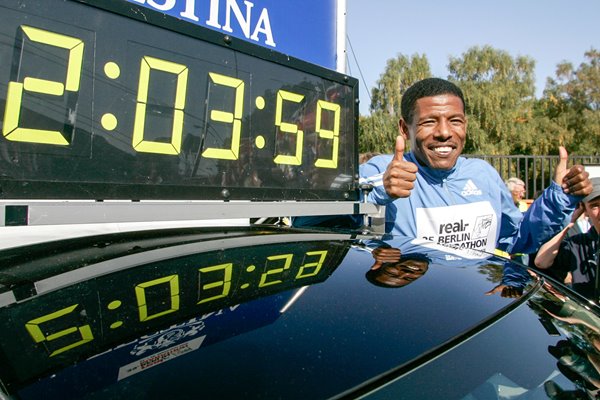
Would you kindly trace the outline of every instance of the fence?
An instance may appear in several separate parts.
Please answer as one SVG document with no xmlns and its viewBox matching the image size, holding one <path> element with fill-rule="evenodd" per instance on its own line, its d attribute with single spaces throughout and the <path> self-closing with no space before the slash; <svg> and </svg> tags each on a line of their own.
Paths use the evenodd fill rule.
<svg viewBox="0 0 600 400">
<path fill-rule="evenodd" d="M 517 177 L 523 180 L 526 185 L 526 193 L 524 198 L 532 199 L 536 197 L 539 192 L 548 186 L 554 177 L 554 171 L 559 159 L 559 156 L 537 156 L 515 155 L 463 155 L 466 157 L 478 158 L 488 161 L 498 172 L 504 181 L 511 177 Z M 600 155 L 586 156 L 569 155 L 569 166 L 578 164 L 597 167 L 600 166 Z"/>
</svg>

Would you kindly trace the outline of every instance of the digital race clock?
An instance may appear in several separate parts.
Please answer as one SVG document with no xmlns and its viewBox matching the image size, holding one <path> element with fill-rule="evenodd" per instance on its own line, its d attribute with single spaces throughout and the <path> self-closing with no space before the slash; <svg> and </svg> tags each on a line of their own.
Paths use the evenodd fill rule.
<svg viewBox="0 0 600 400">
<path fill-rule="evenodd" d="M 358 91 L 356 79 L 334 72 L 121 0 L 61 1 L 25 0 L 4 2 L 0 7 L 0 124 L 0 199 L 141 199 L 356 200 Z"/>
</svg>

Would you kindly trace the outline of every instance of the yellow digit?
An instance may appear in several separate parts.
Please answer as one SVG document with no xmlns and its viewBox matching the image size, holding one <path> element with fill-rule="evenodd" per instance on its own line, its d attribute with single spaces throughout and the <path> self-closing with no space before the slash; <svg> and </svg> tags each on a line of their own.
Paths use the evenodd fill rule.
<svg viewBox="0 0 600 400">
<path fill-rule="evenodd" d="M 81 39 L 23 25 L 21 28 L 26 36 L 32 41 L 68 50 L 68 58 L 65 83 L 30 77 L 24 77 L 23 83 L 9 81 L 5 110 L 3 134 L 7 140 L 24 142 L 61 145 L 68 145 L 69 143 L 59 131 L 36 129 L 31 129 L 19 127 L 19 123 L 23 91 L 26 91 L 55 96 L 62 96 L 65 91 L 75 92 L 79 90 L 83 60 L 84 44 Z"/>
<path fill-rule="evenodd" d="M 299 103 L 304 99 L 304 96 L 299 94 L 280 90 L 277 95 L 275 121 L 275 125 L 279 127 L 282 132 L 296 134 L 296 144 L 295 155 L 277 155 L 274 159 L 275 164 L 297 165 L 301 165 L 302 161 L 303 137 L 303 130 L 298 129 L 298 125 L 286 122 L 282 122 L 283 104 L 284 100 Z"/>
<path fill-rule="evenodd" d="M 178 310 L 180 301 L 179 297 L 179 286 L 178 275 L 171 275 L 146 282 L 136 285 L 135 292 L 139 310 L 139 317 L 140 321 L 146 321 L 174 312 Z M 153 286 L 159 285 L 162 284 L 169 284 L 170 302 L 170 308 L 164 311 L 156 313 L 152 315 L 148 315 L 148 311 L 146 295 L 146 289 Z"/>
<path fill-rule="evenodd" d="M 197 304 L 203 303 L 226 297 L 229 293 L 231 288 L 232 271 L 233 265 L 232 263 L 222 264 L 208 267 L 200 268 L 199 270 L 200 292 L 200 297 L 202 297 L 202 292 L 205 290 L 221 287 L 222 285 L 222 289 L 221 293 L 211 297 L 201 299 Z M 223 280 L 203 284 L 202 274 L 211 272 L 216 271 L 223 271 Z"/>
<path fill-rule="evenodd" d="M 261 275 L 261 279 L 258 286 L 263 287 L 281 283 L 284 281 L 280 280 L 267 281 L 268 278 L 273 275 L 282 273 L 286 270 L 290 268 L 293 256 L 293 254 L 282 254 L 284 255 L 269 256 L 267 259 L 267 266 L 269 261 L 284 260 L 284 264 L 281 268 L 277 268 L 271 269 Z"/>
<path fill-rule="evenodd" d="M 244 82 L 240 79 L 235 78 L 215 73 L 208 73 L 212 82 L 235 89 L 234 113 L 217 110 L 211 110 L 210 115 L 211 120 L 219 122 L 232 124 L 232 130 L 231 145 L 230 149 L 208 148 L 202 152 L 202 157 L 230 160 L 237 160 L 239 156 L 240 143 L 242 122 L 244 90 L 245 86 Z"/>
<path fill-rule="evenodd" d="M 314 276 L 318 274 L 324 262 L 327 255 L 328 251 L 324 250 L 322 251 L 315 251 L 306 253 L 307 256 L 319 256 L 319 260 L 315 262 L 311 263 L 306 263 L 300 267 L 295 279 L 299 279 Z M 313 268 L 314 266 L 314 270 L 310 273 L 304 273 L 306 268 Z"/>
<path fill-rule="evenodd" d="M 320 158 L 315 161 L 315 166 L 325 168 L 337 168 L 339 145 L 339 134 L 341 109 L 340 105 L 322 100 L 319 100 L 317 104 L 316 123 L 316 130 L 319 135 L 319 137 L 333 140 L 332 159 L 322 159 Z M 322 110 L 327 110 L 333 112 L 333 130 L 322 129 Z"/>
<path fill-rule="evenodd" d="M 86 325 L 75 327 L 70 327 L 55 333 L 46 335 L 40 327 L 40 324 L 56 319 L 71 313 L 78 307 L 78 303 L 57 311 L 29 321 L 24 325 L 31 336 L 36 343 L 40 343 L 45 341 L 49 342 L 74 333 L 78 332 L 82 339 L 71 344 L 58 349 L 54 351 L 50 354 L 50 357 L 54 356 L 91 341 L 94 339 L 90 326 Z"/>
<path fill-rule="evenodd" d="M 136 110 L 135 114 L 132 143 L 134 149 L 139 152 L 156 153 L 163 154 L 176 155 L 180 153 L 183 133 L 184 112 L 188 77 L 188 68 L 184 65 L 148 56 L 144 56 L 141 61 Z M 144 139 L 145 124 L 145 120 L 148 97 L 150 77 L 150 73 L 153 69 L 177 75 L 177 80 L 174 105 L 174 112 L 170 143 L 156 142 Z"/>
</svg>

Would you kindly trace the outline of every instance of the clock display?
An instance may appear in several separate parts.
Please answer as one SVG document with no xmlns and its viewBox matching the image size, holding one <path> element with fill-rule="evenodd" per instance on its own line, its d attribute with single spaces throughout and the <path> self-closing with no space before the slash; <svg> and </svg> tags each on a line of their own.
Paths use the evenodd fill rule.
<svg viewBox="0 0 600 400">
<path fill-rule="evenodd" d="M 186 247 L 176 246 L 171 250 L 162 249 L 89 265 L 85 260 L 83 269 L 73 268 L 53 278 L 59 287 L 36 295 L 22 295 L 26 292 L 13 284 L 13 293 L 21 292 L 15 301 L 0 308 L 0 328 L 4 333 L 4 339 L 0 346 L 0 359 L 3 366 L 0 372 L 3 383 L 16 388 L 22 383 L 55 369 L 89 357 L 128 341 L 195 317 L 291 289 L 324 281 L 341 262 L 349 249 L 349 243 L 342 240 L 313 240 L 299 242 L 264 244 L 190 253 L 178 256 L 169 256 L 183 251 Z M 104 272 L 109 265 L 120 265 L 113 273 Z M 33 284 L 38 288 L 44 286 L 43 279 Z M 81 278 L 91 271 L 93 277 Z"/>
<path fill-rule="evenodd" d="M 356 200 L 357 140 L 357 80 L 200 27 L 132 4 L 120 1 L 56 2 L 25 0 L 13 5 L 0 5 L 0 32 L 4 39 L 0 45 L 0 87 L 0 190 L 1 198 L 140 199 Z"/>
</svg>

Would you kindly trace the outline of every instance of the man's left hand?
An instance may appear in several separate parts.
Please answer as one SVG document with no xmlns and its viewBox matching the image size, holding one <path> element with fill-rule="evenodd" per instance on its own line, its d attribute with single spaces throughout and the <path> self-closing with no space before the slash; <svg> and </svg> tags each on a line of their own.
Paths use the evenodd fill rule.
<svg viewBox="0 0 600 400">
<path fill-rule="evenodd" d="M 571 168 L 567 168 L 568 156 L 567 150 L 561 145 L 559 148 L 559 156 L 560 158 L 556 168 L 554 181 L 562 187 L 565 193 L 577 196 L 586 196 L 592 192 L 593 187 L 589 178 L 589 174 L 582 165 L 575 165 Z"/>
</svg>

